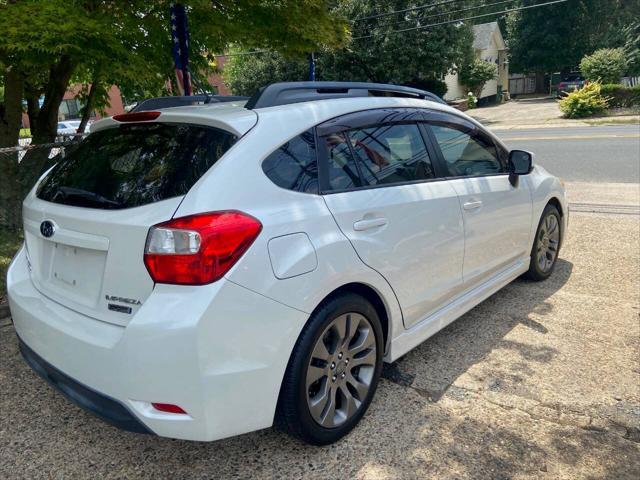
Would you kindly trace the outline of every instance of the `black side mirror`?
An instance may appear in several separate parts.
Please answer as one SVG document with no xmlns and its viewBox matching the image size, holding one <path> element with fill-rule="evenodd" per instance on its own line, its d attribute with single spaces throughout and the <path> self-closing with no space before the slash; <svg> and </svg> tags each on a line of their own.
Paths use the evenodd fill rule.
<svg viewBox="0 0 640 480">
<path fill-rule="evenodd" d="M 510 150 L 508 161 L 509 165 L 509 179 L 512 185 L 515 186 L 519 175 L 527 175 L 532 171 L 533 165 L 533 153 L 521 150 Z"/>
</svg>

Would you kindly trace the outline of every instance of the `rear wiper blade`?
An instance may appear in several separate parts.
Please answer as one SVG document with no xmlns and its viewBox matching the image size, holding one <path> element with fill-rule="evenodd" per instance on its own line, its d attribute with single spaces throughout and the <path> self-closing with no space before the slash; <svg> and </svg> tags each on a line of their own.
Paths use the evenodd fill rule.
<svg viewBox="0 0 640 480">
<path fill-rule="evenodd" d="M 122 208 L 123 205 L 119 202 L 108 199 L 105 197 L 96 193 L 85 190 L 72 187 L 59 187 L 53 197 L 54 201 L 59 194 L 61 194 L 63 198 L 74 197 L 78 197 L 100 205 L 109 206 L 116 208 Z"/>
</svg>

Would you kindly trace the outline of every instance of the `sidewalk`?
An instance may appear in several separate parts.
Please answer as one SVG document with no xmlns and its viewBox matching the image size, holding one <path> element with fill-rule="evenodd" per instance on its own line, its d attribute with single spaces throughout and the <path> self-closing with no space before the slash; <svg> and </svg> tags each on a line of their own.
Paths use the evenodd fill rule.
<svg viewBox="0 0 640 480">
<path fill-rule="evenodd" d="M 466 112 L 484 125 L 493 129 L 499 129 L 506 130 L 510 129 L 541 128 L 574 127 L 580 127 L 594 125 L 621 124 L 640 123 L 640 115 L 621 115 L 605 117 L 596 117 L 585 119 L 567 119 L 563 118 L 556 99 L 551 97 L 516 99 L 502 104 L 470 110 Z"/>
</svg>

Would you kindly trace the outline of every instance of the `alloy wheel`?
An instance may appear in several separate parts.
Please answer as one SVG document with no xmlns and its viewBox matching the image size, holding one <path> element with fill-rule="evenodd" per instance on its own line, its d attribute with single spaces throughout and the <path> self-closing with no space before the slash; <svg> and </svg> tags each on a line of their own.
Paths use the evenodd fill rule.
<svg viewBox="0 0 640 480">
<path fill-rule="evenodd" d="M 377 356 L 374 330 L 368 319 L 359 313 L 351 312 L 337 317 L 328 325 L 315 344 L 307 370 L 306 381 L 306 394 L 309 411 L 316 422 L 326 428 L 338 427 L 354 415 L 361 407 L 369 391 L 374 374 Z"/>
<path fill-rule="evenodd" d="M 552 214 L 548 214 L 541 224 L 538 232 L 536 246 L 536 257 L 538 266 L 542 272 L 546 273 L 551 269 L 557 257 L 559 244 L 560 234 L 559 223 L 557 217 Z"/>
</svg>

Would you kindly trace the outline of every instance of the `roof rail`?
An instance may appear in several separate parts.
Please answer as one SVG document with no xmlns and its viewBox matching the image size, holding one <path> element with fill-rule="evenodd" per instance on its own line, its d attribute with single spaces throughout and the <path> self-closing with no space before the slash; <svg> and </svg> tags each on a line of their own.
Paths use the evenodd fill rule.
<svg viewBox="0 0 640 480">
<path fill-rule="evenodd" d="M 261 88 L 247 101 L 245 108 L 253 109 L 318 100 L 341 98 L 376 96 L 383 96 L 425 99 L 445 103 L 441 98 L 430 92 L 409 87 L 387 84 L 351 82 L 305 81 L 303 82 L 290 82 L 274 83 Z"/>
<path fill-rule="evenodd" d="M 203 94 L 202 95 L 184 96 L 172 96 L 151 98 L 144 100 L 136 105 L 130 112 L 136 112 L 154 110 L 183 106 L 187 106 L 199 104 L 221 103 L 235 101 L 246 101 L 250 97 L 237 96 L 211 95 Z"/>
</svg>

